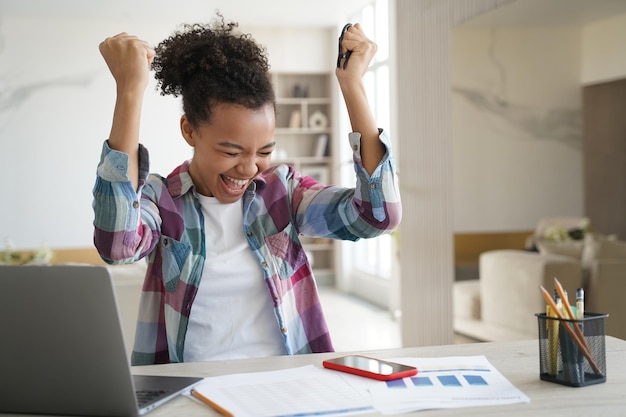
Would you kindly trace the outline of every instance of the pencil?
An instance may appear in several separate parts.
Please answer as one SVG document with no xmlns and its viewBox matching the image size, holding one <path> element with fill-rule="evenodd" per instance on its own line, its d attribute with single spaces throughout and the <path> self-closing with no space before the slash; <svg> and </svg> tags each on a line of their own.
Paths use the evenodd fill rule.
<svg viewBox="0 0 626 417">
<path fill-rule="evenodd" d="M 577 334 L 567 325 L 562 326 L 568 332 L 572 339 L 578 346 L 585 356 L 589 362 L 594 371 L 598 375 L 602 375 L 602 372 L 596 363 L 591 355 L 584 339 L 580 340 Z M 554 301 L 546 289 L 540 284 L 540 288 L 545 299 L 551 307 L 556 313 L 559 319 L 566 320 L 562 313 L 558 310 Z"/>
<path fill-rule="evenodd" d="M 556 277 L 554 279 L 556 289 L 559 293 L 564 303 L 565 310 L 570 319 L 574 320 L 578 318 L 576 316 L 573 312 L 567 299 L 567 296 L 562 286 Z M 574 324 L 573 326 L 576 332 L 578 337 L 587 350 L 589 350 L 587 345 L 583 334 L 579 326 Z"/>
<path fill-rule="evenodd" d="M 234 414 L 233 414 L 227 410 L 203 395 L 193 388 L 191 391 L 191 395 L 204 403 L 208 405 L 220 414 L 225 417 L 234 417 Z"/>
</svg>

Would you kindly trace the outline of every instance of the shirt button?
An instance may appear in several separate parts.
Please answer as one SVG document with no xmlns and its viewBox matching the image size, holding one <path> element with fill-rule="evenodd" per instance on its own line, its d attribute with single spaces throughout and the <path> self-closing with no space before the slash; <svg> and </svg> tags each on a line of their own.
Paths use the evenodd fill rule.
<svg viewBox="0 0 626 417">
<path fill-rule="evenodd" d="M 132 204 L 132 207 L 136 209 L 139 208 L 139 203 L 138 201 L 134 201 Z"/>
<path fill-rule="evenodd" d="M 274 300 L 278 301 L 279 300 L 279 296 L 278 295 L 274 295 L 273 299 L 274 297 Z"/>
<path fill-rule="evenodd" d="M 376 184 L 371 184 L 370 187 L 371 189 L 375 189 L 376 188 Z"/>
<path fill-rule="evenodd" d="M 353 145 L 353 147 L 352 147 L 354 151 L 357 151 L 358 149 L 358 145 Z"/>
<path fill-rule="evenodd" d="M 263 261 L 261 264 L 262 267 L 265 268 L 268 266 L 267 262 Z"/>
<path fill-rule="evenodd" d="M 281 331 L 284 335 L 285 334 L 287 333 L 287 328 L 283 327 L 282 326 Z"/>
<path fill-rule="evenodd" d="M 246 235 L 250 237 L 251 236 L 253 235 L 251 231 L 247 231 L 246 234 Z"/>
<path fill-rule="evenodd" d="M 119 165 L 118 167 L 117 165 L 117 169 L 121 171 L 123 171 L 127 168 L 123 165 Z"/>
</svg>

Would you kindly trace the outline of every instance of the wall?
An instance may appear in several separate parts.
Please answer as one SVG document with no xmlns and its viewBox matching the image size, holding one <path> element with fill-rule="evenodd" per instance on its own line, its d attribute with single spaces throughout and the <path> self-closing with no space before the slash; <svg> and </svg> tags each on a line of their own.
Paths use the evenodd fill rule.
<svg viewBox="0 0 626 417">
<path fill-rule="evenodd" d="M 621 241 L 626 239 L 626 177 L 626 119 L 623 112 L 626 107 L 626 78 L 618 80 L 590 85 L 583 88 L 584 112 L 584 142 L 585 200 L 585 213 L 590 220 L 595 232 L 605 234 L 615 234 Z"/>
<path fill-rule="evenodd" d="M 454 226 L 456 232 L 532 230 L 540 218 L 553 215 L 581 216 L 583 211 L 581 104 L 580 90 L 581 27 L 485 28 L 464 28 L 460 26 L 452 32 L 452 88 L 454 155 Z"/>
<path fill-rule="evenodd" d="M 620 15 L 612 18 L 594 22 L 584 26 L 583 33 L 582 49 L 583 53 L 581 80 L 583 85 L 612 80 L 626 77 L 626 36 L 626 15 Z"/>
<path fill-rule="evenodd" d="M 584 29 L 582 75 L 581 80 L 584 87 L 585 116 L 584 121 L 585 150 L 586 212 L 599 232 L 616 233 L 624 240 L 626 233 L 623 208 L 626 204 L 626 194 L 624 186 L 625 173 L 624 164 L 626 157 L 624 112 L 626 68 L 626 15 L 621 15 L 587 25 Z"/>
<path fill-rule="evenodd" d="M 578 214 L 582 210 L 579 153 L 573 139 L 568 143 L 536 134 L 513 123 L 509 116 L 479 100 L 490 94 L 507 94 L 506 99 L 515 104 L 576 111 L 578 85 L 626 76 L 626 16 L 618 16 L 585 26 L 576 45 L 574 31 L 526 33 L 519 31 L 479 32 L 453 36 L 454 62 L 451 68 L 454 84 L 453 105 L 454 127 L 454 231 L 459 232 L 533 229 L 537 218 L 549 212 Z M 0 240 L 10 237 L 18 248 L 35 248 L 45 243 L 53 247 L 82 247 L 91 245 L 91 189 L 102 142 L 108 134 L 114 99 L 113 81 L 97 49 L 98 43 L 107 36 L 127 29 L 155 44 L 174 30 L 178 22 L 132 22 L 122 19 L 111 21 L 38 20 L 2 16 L 0 23 L 0 182 L 4 195 L 0 210 Z M 325 60 L 325 53 L 335 48 L 334 30 L 275 30 L 249 28 L 268 47 L 272 69 L 284 71 L 301 70 L 319 72 L 332 68 L 332 60 Z M 182 160 L 191 156 L 178 131 L 179 102 L 175 99 L 160 96 L 151 85 L 146 92 L 145 117 L 142 124 L 142 141 L 150 146 L 153 170 L 165 173 Z M 307 55 L 294 57 L 295 45 L 306 45 Z M 515 59 L 510 51 L 524 54 L 525 60 Z M 556 64 L 542 65 L 553 57 L 560 58 Z M 543 81 L 540 93 L 531 87 Z M 492 45 L 495 61 L 489 59 L 488 52 Z M 556 173 L 547 171 L 553 164 L 559 168 Z M 314 40 L 325 39 L 322 47 Z M 572 80 L 578 70 L 579 81 Z"/>
<path fill-rule="evenodd" d="M 584 216 L 583 156 L 582 151 L 581 86 L 626 77 L 626 14 L 574 27 L 517 27 L 482 29 L 458 26 L 453 30 L 452 55 L 454 162 L 454 228 L 456 232 L 477 232 L 532 230 L 541 217 L 553 215 Z"/>
<path fill-rule="evenodd" d="M 179 21 L 128 21 L 122 17 L 116 21 L 19 18 L 4 15 L 0 21 L 0 187 L 3 194 L 0 206 L 0 251 L 4 246 L 4 239 L 10 238 L 16 248 L 31 249 L 46 245 L 52 248 L 92 247 L 92 189 L 102 144 L 108 136 L 115 97 L 115 84 L 98 50 L 98 44 L 107 37 L 126 30 L 155 45 L 177 27 Z M 178 124 L 181 111 L 178 99 L 160 96 L 153 81 L 146 91 L 140 140 L 150 149 L 152 171 L 165 174 L 193 154 L 180 135 Z M 297 30 L 259 30 L 259 41 L 267 46 L 273 70 L 318 72 L 331 70 L 335 57 L 329 50 L 335 47 L 328 30 L 307 28 Z M 307 54 L 298 57 L 295 43 L 306 47 Z"/>
<path fill-rule="evenodd" d="M 92 225 L 91 192 L 102 143 L 108 136 L 115 97 L 114 81 L 98 51 L 98 44 L 106 37 L 128 29 L 128 22 L 21 19 L 3 16 L 1 29 L 0 76 L 2 82 L 0 100 L 0 186 L 3 192 L 3 202 L 0 206 L 0 239 L 9 237 L 18 248 L 35 248 L 45 243 L 51 247 L 80 247 L 92 245 Z M 142 119 L 141 136 L 152 152 L 152 168 L 164 172 L 170 170 L 174 161 L 181 161 L 191 155 L 178 130 L 179 105 L 177 100 L 160 96 L 151 84 L 146 91 L 145 113 L 151 115 Z M 170 33 L 174 25 L 132 23 L 132 30 L 137 35 L 154 44 Z"/>
<path fill-rule="evenodd" d="M 452 29 L 475 16 L 499 6 L 506 7 L 507 0 L 397 0 L 397 23 L 395 37 L 398 41 L 398 54 L 397 83 L 403 93 L 398 96 L 398 121 L 400 181 L 405 216 L 400 227 L 400 249 L 402 324 L 402 339 L 405 346 L 448 343 L 452 340 L 451 289 L 453 257 L 453 243 L 451 238 L 457 227 L 462 230 L 478 227 L 489 227 L 493 211 L 485 211 L 482 218 L 470 217 L 475 224 L 466 225 L 463 212 L 469 207 L 455 204 L 457 198 L 455 185 L 457 152 L 453 126 L 453 101 L 462 100 L 457 94 L 450 94 L 453 86 L 449 77 L 454 71 L 449 45 L 453 45 Z M 473 120 L 476 125 L 488 123 L 504 132 L 519 131 L 526 132 L 527 128 L 513 130 L 509 123 L 494 117 L 493 111 L 479 111 L 475 106 Z M 483 203 L 485 207 L 501 205 L 509 199 L 528 208 L 543 202 L 535 200 L 521 200 L 517 198 L 520 189 L 509 186 L 506 193 L 500 193 L 500 199 Z M 552 180 L 552 176 L 535 175 L 533 165 L 535 154 L 527 150 L 518 156 L 528 159 L 530 168 L 524 174 L 531 178 L 526 184 L 533 187 L 543 187 Z M 579 72 L 585 57 L 581 56 L 580 39 L 577 45 L 569 41 L 564 45 L 579 61 L 567 61 Z M 490 166 L 474 165 L 472 169 L 488 171 L 494 177 L 507 175 L 509 167 L 503 163 Z M 549 55 L 544 51 L 524 66 L 535 65 L 534 74 L 541 71 Z M 579 172 L 571 181 L 580 183 L 572 202 L 582 211 L 582 178 Z M 495 218 L 499 225 L 509 230 L 513 227 L 533 228 L 536 223 L 527 218 L 528 224 L 504 222 L 504 218 Z M 546 141 L 545 148 L 560 149 L 574 161 L 574 151 L 561 145 L 555 140 Z M 564 95 L 572 100 L 571 108 L 579 107 L 574 89 L 580 88 L 580 77 Z M 467 152 L 485 150 L 496 143 L 493 135 L 484 143 L 475 143 L 476 148 L 466 148 Z M 563 107 L 563 101 L 553 102 L 551 94 L 545 104 L 540 99 L 537 103 L 541 106 Z M 464 100 L 479 97 L 466 91 Z M 563 33 L 564 38 L 570 39 L 575 35 Z M 571 197 L 556 194 L 554 199 Z M 473 217 L 479 210 L 471 207 Z M 564 77 L 572 77 L 569 70 Z M 524 151 L 524 144 L 517 149 Z M 560 83 L 558 76 L 553 82 Z M 517 211 L 511 218 L 519 216 Z"/>
<path fill-rule="evenodd" d="M 397 41 L 397 71 L 392 76 L 398 85 L 397 110 L 397 124 L 393 130 L 398 137 L 399 180 L 403 203 L 403 219 L 399 229 L 400 281 L 400 303 L 402 310 L 401 331 L 403 346 L 435 345 L 453 343 L 452 316 L 453 246 L 453 157 L 451 88 L 449 76 L 451 69 L 451 29 L 460 22 L 504 4 L 507 0 L 396 0 L 394 37 Z"/>
<path fill-rule="evenodd" d="M 271 71 L 321 73 L 334 72 L 335 60 L 334 56 L 337 42 L 336 36 L 337 30 L 321 28 L 259 28 L 241 28 L 245 31 L 251 33 L 258 42 L 266 46 L 270 59 Z"/>
</svg>

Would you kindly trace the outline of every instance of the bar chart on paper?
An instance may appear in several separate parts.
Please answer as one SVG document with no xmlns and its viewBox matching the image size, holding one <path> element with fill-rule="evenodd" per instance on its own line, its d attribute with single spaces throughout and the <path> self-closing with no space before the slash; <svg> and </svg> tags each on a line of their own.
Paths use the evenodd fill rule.
<svg viewBox="0 0 626 417">
<path fill-rule="evenodd" d="M 419 369 L 419 376 L 402 379 L 387 381 L 387 388 L 405 389 L 413 387 L 451 387 L 456 388 L 465 386 L 484 387 L 489 385 L 488 381 L 480 373 L 490 374 L 491 370 L 485 367 L 472 369 L 462 365 L 457 368 L 451 368 L 447 367 L 442 369 L 423 367 Z"/>
<path fill-rule="evenodd" d="M 466 357 L 420 358 L 394 358 L 393 361 L 418 367 L 418 375 L 371 386 L 368 389 L 374 406 L 378 411 L 392 413 L 428 409 L 510 404 L 528 402 L 529 398 L 511 384 L 497 369 L 492 366 L 484 356 Z"/>
</svg>

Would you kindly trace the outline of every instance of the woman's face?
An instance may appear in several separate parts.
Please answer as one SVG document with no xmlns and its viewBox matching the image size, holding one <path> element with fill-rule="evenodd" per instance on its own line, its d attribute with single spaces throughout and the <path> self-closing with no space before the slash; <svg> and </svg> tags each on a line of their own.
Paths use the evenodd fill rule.
<svg viewBox="0 0 626 417">
<path fill-rule="evenodd" d="M 273 104 L 268 104 L 261 108 L 252 110 L 239 105 L 229 104 L 218 104 L 213 110 L 210 124 L 201 124 L 195 128 L 190 125 L 184 114 L 181 119 L 181 131 L 186 140 L 195 149 L 190 168 L 190 173 L 197 191 L 203 195 L 215 198 L 222 203 L 231 203 L 239 200 L 254 177 L 269 167 L 271 154 L 275 147 L 274 137 L 275 119 Z"/>
</svg>

